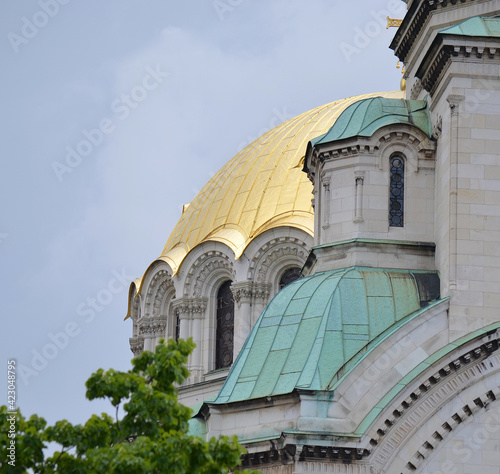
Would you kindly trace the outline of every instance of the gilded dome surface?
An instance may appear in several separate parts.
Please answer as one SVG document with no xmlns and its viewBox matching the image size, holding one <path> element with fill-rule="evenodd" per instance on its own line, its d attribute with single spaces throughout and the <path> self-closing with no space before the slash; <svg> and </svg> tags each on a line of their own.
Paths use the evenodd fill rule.
<svg viewBox="0 0 500 474">
<path fill-rule="evenodd" d="M 280 226 L 292 226 L 313 235 L 314 217 L 311 203 L 312 185 L 302 170 L 303 158 L 309 141 L 327 132 L 346 108 L 360 100 L 380 96 L 388 98 L 402 98 L 403 92 L 395 91 L 357 96 L 333 102 L 313 109 L 285 122 L 266 133 L 246 147 L 230 160 L 219 172 L 215 174 L 184 211 L 182 216 L 170 236 L 160 258 L 169 264 L 175 275 L 188 252 L 204 241 L 222 241 L 231 248 L 237 260 L 252 240 L 265 231 Z"/>
</svg>

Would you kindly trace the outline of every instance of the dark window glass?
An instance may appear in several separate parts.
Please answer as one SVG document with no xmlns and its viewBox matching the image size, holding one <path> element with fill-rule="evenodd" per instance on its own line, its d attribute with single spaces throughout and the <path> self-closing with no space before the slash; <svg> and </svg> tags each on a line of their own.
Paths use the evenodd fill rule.
<svg viewBox="0 0 500 474">
<path fill-rule="evenodd" d="M 232 281 L 226 281 L 221 286 L 217 294 L 217 318 L 216 341 L 216 369 L 225 368 L 231 366 L 233 359 L 234 318 L 234 299 L 230 287 Z"/>
<path fill-rule="evenodd" d="M 389 212 L 389 225 L 393 227 L 404 227 L 404 161 L 401 157 L 395 156 L 390 161 L 390 189 Z"/>
<path fill-rule="evenodd" d="M 176 316 L 175 333 L 175 340 L 178 341 L 180 337 L 180 319 L 179 315 Z"/>
<path fill-rule="evenodd" d="M 285 271 L 281 277 L 279 284 L 279 288 L 280 290 L 284 288 L 284 287 L 300 278 L 301 278 L 301 269 L 297 267 L 294 267 L 289 269 Z"/>
</svg>

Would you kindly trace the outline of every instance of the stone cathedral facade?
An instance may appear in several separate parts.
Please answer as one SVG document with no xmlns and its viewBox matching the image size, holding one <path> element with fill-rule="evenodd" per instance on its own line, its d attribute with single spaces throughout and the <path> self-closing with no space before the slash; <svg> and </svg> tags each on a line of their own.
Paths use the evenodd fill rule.
<svg viewBox="0 0 500 474">
<path fill-rule="evenodd" d="M 133 323 L 132 351 L 153 350 L 159 338 L 192 338 L 197 346 L 189 360 L 190 377 L 180 391 L 180 400 L 194 409 L 191 431 L 199 436 L 237 435 L 247 450 L 242 465 L 270 474 L 326 473 L 414 473 L 500 474 L 500 0 L 406 0 L 407 12 L 390 46 L 406 68 L 403 91 L 376 93 L 332 102 L 295 117 L 263 135 L 232 158 L 185 208 L 162 253 L 130 288 L 128 316 Z"/>
</svg>

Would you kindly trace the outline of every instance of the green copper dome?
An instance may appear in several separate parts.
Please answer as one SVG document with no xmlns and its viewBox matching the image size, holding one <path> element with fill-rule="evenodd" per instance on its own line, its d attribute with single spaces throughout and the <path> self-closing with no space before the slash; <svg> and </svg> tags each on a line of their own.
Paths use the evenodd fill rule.
<svg viewBox="0 0 500 474">
<path fill-rule="evenodd" d="M 500 18 L 496 17 L 490 17 L 479 16 L 475 17 L 469 18 L 454 26 L 440 31 L 439 34 L 482 37 L 500 37 Z"/>
<path fill-rule="evenodd" d="M 296 281 L 285 288 L 270 302 L 254 327 L 217 398 L 214 403 L 226 403 L 289 393 L 297 388 L 313 390 L 327 390 L 366 353 L 372 342 L 390 328 L 404 323 L 406 317 L 417 313 L 432 300 L 439 298 L 439 280 L 436 273 L 396 270 L 354 268 L 320 273 Z"/>
<path fill-rule="evenodd" d="M 359 136 L 370 137 L 378 130 L 383 127 L 395 124 L 407 124 L 415 126 L 421 130 L 429 137 L 431 136 L 431 123 L 426 101 L 395 99 L 386 99 L 382 97 L 376 97 L 358 101 L 347 108 L 340 116 L 327 133 L 309 142 L 313 146 Z"/>
</svg>

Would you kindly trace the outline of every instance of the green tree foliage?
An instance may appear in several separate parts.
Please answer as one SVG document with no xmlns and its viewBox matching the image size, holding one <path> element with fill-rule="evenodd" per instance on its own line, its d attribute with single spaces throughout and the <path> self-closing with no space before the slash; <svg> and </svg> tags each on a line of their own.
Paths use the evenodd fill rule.
<svg viewBox="0 0 500 474">
<path fill-rule="evenodd" d="M 194 347 L 193 341 L 160 342 L 154 353 L 146 351 L 132 361 L 132 369 L 127 372 L 97 370 L 86 382 L 88 399 L 107 398 L 116 409 L 116 419 L 104 413 L 99 416 L 94 415 L 83 425 L 73 425 L 65 420 L 57 422 L 54 426 L 48 426 L 44 419 L 34 415 L 27 419 L 18 413 L 15 425 L 15 465 L 9 464 L 10 424 L 6 406 L 0 407 L 0 443 L 1 449 L 0 472 L 13 474 L 30 472 L 43 473 L 59 472 L 72 474 L 87 473 L 160 473 L 191 474 L 195 473 L 218 474 L 224 473 L 238 465 L 243 449 L 238 443 L 236 437 L 206 440 L 188 435 L 188 424 L 192 411 L 178 402 L 176 384 L 181 384 L 189 374 L 184 364 Z M 49 456 L 43 452 L 49 443 L 57 443 L 57 451 Z M 124 416 L 118 419 L 119 406 L 123 406 Z"/>
</svg>

